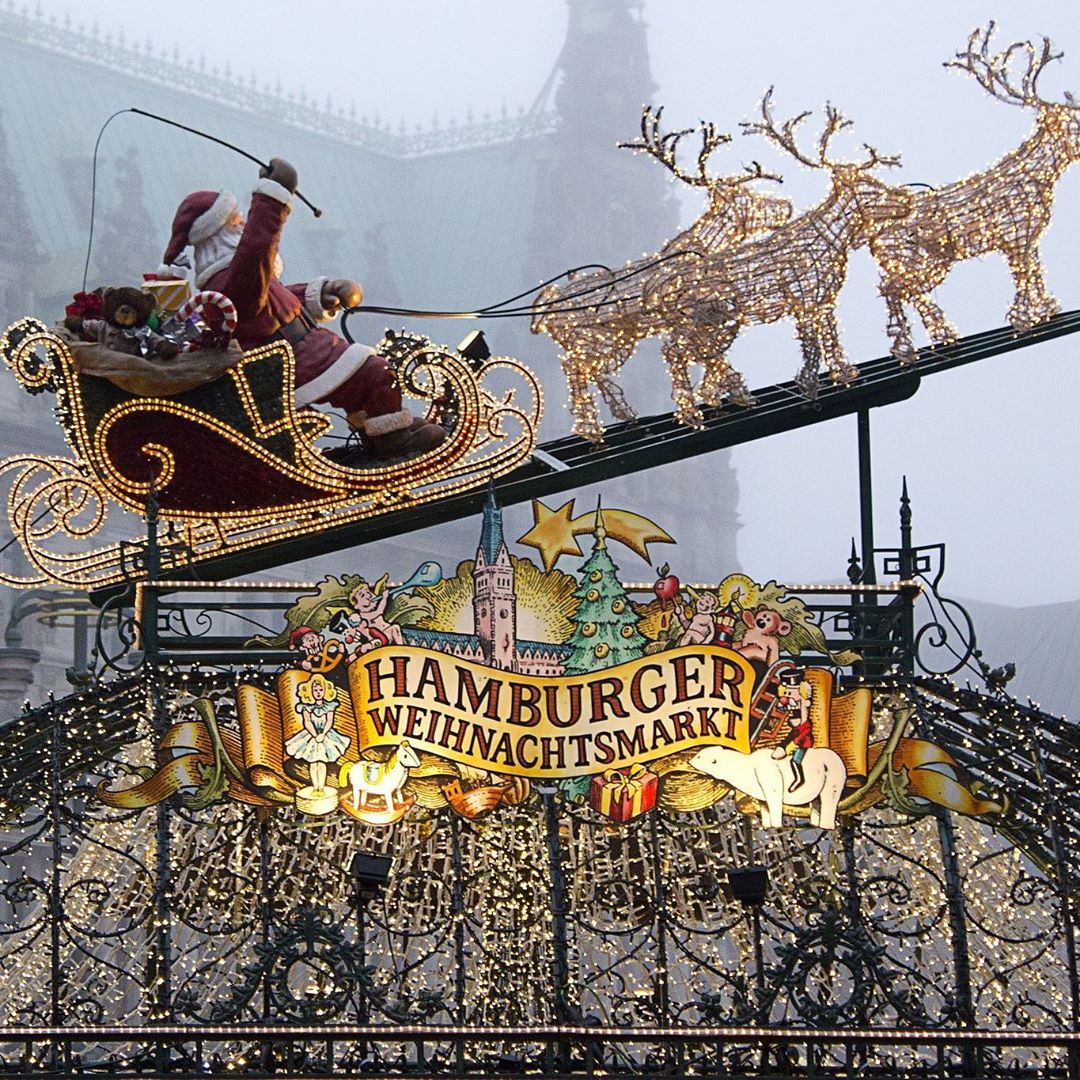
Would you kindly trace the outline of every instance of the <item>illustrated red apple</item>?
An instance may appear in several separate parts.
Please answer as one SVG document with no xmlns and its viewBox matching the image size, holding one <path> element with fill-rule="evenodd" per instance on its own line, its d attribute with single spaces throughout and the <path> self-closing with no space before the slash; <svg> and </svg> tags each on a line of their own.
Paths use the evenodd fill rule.
<svg viewBox="0 0 1080 1080">
<path fill-rule="evenodd" d="M 653 587 L 654 592 L 660 601 L 661 609 L 661 627 L 666 630 L 670 621 L 669 603 L 675 600 L 680 590 L 680 582 L 677 576 L 669 573 L 669 566 L 666 562 L 662 567 L 657 570 L 658 578 Z"/>
</svg>

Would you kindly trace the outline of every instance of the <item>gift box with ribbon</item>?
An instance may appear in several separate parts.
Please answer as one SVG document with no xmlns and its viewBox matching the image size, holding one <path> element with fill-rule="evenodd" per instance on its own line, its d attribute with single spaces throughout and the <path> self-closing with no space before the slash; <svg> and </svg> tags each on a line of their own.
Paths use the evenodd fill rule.
<svg viewBox="0 0 1080 1080">
<path fill-rule="evenodd" d="M 154 274 L 145 274 L 141 288 L 153 296 L 158 314 L 162 318 L 175 314 L 179 309 L 192 295 L 191 286 L 187 278 L 160 278 Z"/>
<path fill-rule="evenodd" d="M 591 806 L 614 821 L 621 823 L 652 809 L 656 804 L 658 776 L 638 763 L 628 767 L 608 770 L 592 779 L 589 792 L 589 801 Z"/>
</svg>

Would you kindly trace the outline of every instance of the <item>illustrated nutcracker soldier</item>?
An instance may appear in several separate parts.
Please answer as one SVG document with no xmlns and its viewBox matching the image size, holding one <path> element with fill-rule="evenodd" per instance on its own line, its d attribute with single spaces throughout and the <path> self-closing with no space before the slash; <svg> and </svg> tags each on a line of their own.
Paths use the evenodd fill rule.
<svg viewBox="0 0 1080 1080">
<path fill-rule="evenodd" d="M 812 693 L 812 683 L 803 679 L 801 673 L 796 670 L 782 673 L 776 707 L 785 715 L 791 731 L 787 746 L 793 747 L 792 758 L 793 779 L 787 791 L 793 792 L 806 781 L 802 764 L 806 751 L 814 745 L 810 712 Z M 779 756 L 783 757 L 786 753 L 785 749 L 778 748 Z"/>
<path fill-rule="evenodd" d="M 382 460 L 431 450 L 447 437 L 444 429 L 403 410 L 400 390 L 386 360 L 368 346 L 351 343 L 319 324 L 335 316 L 341 307 L 355 307 L 362 299 L 362 289 L 354 280 L 319 277 L 302 284 L 282 285 L 279 243 L 297 185 L 296 168 L 279 157 L 261 169 L 246 220 L 233 193 L 198 190 L 184 198 L 175 216 L 160 275 L 185 276 L 184 249 L 193 247 L 195 288 L 221 292 L 232 300 L 239 317 L 234 336 L 244 350 L 282 340 L 290 342 L 296 359 L 295 401 L 299 407 L 325 403 L 345 411 L 351 428 L 359 433 L 368 453 Z M 340 464 L 356 464 L 363 451 L 335 458 Z"/>
</svg>

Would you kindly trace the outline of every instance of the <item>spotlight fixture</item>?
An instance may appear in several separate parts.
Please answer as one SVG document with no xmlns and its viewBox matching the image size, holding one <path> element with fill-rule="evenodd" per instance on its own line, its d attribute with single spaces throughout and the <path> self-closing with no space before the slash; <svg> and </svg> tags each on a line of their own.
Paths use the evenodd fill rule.
<svg viewBox="0 0 1080 1080">
<path fill-rule="evenodd" d="M 753 865 L 740 868 L 732 868 L 728 870 L 728 882 L 733 897 L 746 907 L 758 906 L 764 903 L 768 886 L 768 871 L 765 866 Z"/>
<path fill-rule="evenodd" d="M 457 346 L 458 353 L 468 360 L 474 369 L 481 367 L 492 355 L 482 330 L 476 330 L 469 333 Z"/>
<path fill-rule="evenodd" d="M 361 903 L 366 903 L 377 897 L 388 880 L 392 859 L 390 855 L 378 855 L 361 852 L 354 855 L 351 864 L 351 872 L 357 888 L 357 894 Z"/>
</svg>

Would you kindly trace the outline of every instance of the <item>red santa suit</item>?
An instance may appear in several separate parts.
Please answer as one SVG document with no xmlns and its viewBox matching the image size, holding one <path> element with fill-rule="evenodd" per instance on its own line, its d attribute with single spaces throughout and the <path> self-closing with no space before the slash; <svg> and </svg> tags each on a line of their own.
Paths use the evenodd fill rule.
<svg viewBox="0 0 1080 1080">
<path fill-rule="evenodd" d="M 242 232 L 229 224 L 237 209 L 236 198 L 227 192 L 196 192 L 186 198 L 177 212 L 163 270 L 171 268 L 189 243 L 195 248 L 196 287 L 221 292 L 234 302 L 239 317 L 235 337 L 244 350 L 284 339 L 291 343 L 296 359 L 295 398 L 297 406 L 327 403 L 349 413 L 350 423 L 372 437 L 408 429 L 413 422 L 412 413 L 402 409 L 401 393 L 385 360 L 369 346 L 351 343 L 317 323 L 333 316 L 322 307 L 322 290 L 328 279 L 323 276 L 306 283 L 285 285 L 277 278 L 278 250 L 283 227 L 292 207 L 292 193 L 284 186 L 264 176 L 256 186 Z"/>
</svg>

